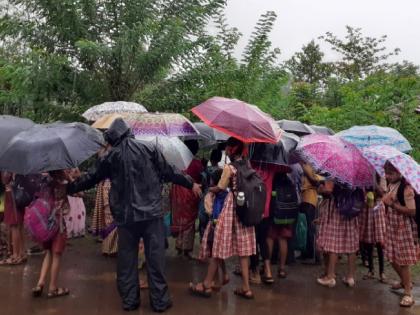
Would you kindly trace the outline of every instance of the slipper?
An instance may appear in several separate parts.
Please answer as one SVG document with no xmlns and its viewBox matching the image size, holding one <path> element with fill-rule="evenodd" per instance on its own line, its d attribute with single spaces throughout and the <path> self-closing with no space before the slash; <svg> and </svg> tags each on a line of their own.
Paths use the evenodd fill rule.
<svg viewBox="0 0 420 315">
<path fill-rule="evenodd" d="M 403 307 L 410 307 L 414 305 L 415 303 L 414 298 L 413 300 L 413 296 L 408 295 L 404 295 L 401 301 L 400 302 L 400 306 Z"/>
<path fill-rule="evenodd" d="M 204 284 L 205 283 L 200 283 L 196 284 L 190 283 L 189 286 L 189 291 L 194 295 L 207 298 L 210 298 L 212 294 L 212 288 L 206 288 Z M 202 290 L 201 291 L 198 287 L 200 284 L 202 288 Z"/>
<path fill-rule="evenodd" d="M 251 290 L 245 291 L 241 288 L 238 288 L 234 290 L 234 294 L 245 299 L 250 300 L 254 299 L 254 296 Z"/>
<path fill-rule="evenodd" d="M 41 296 L 43 291 L 44 285 L 38 285 L 32 289 L 32 296 L 35 297 L 39 297 Z"/>
<path fill-rule="evenodd" d="M 287 274 L 285 270 L 279 270 L 278 273 L 278 277 L 283 279 L 287 278 Z"/>
<path fill-rule="evenodd" d="M 368 272 L 368 273 L 364 275 L 362 279 L 365 280 L 370 280 L 375 279 L 374 273 L 370 272 Z"/>
<path fill-rule="evenodd" d="M 264 275 L 264 276 L 261 277 L 261 279 L 264 284 L 268 284 L 270 285 L 274 283 L 274 281 L 273 277 L 269 277 Z"/>
<path fill-rule="evenodd" d="M 69 295 L 70 294 L 70 290 L 67 288 L 58 288 L 56 289 L 48 292 L 47 298 L 55 298 Z"/>
</svg>

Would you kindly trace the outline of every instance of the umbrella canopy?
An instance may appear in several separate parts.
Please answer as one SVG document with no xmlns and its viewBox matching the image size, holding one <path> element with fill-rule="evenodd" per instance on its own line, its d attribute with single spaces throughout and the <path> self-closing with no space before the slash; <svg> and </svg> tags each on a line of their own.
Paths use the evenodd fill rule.
<svg viewBox="0 0 420 315">
<path fill-rule="evenodd" d="M 44 125 L 36 125 L 29 129 L 21 132 L 12 138 L 0 157 L 0 170 L 5 170 L 17 173 L 22 175 L 39 173 L 47 171 L 65 169 L 77 167 L 81 163 L 97 152 L 103 143 L 103 139 L 102 134 L 98 131 L 85 124 L 79 123 L 55 123 Z"/>
<path fill-rule="evenodd" d="M 324 126 L 310 125 L 309 126 L 314 132 L 316 134 L 330 135 L 334 135 L 335 134 L 333 130 L 329 128 Z"/>
<path fill-rule="evenodd" d="M 288 133 L 283 133 L 281 139 L 277 144 L 257 143 L 252 146 L 250 152 L 250 160 L 256 162 L 260 162 L 269 164 L 282 165 L 288 165 L 289 159 L 289 155 L 296 147 L 300 139 L 296 135 Z"/>
<path fill-rule="evenodd" d="M 340 137 L 349 142 L 355 145 L 360 148 L 363 148 L 375 145 L 388 145 L 394 147 L 402 152 L 407 152 L 413 149 L 408 141 L 403 135 L 393 128 L 371 125 L 369 126 L 355 126 L 349 129 L 340 132 L 335 135 Z"/>
<path fill-rule="evenodd" d="M 180 170 L 184 170 L 187 169 L 193 159 L 193 155 L 189 149 L 179 138 L 175 137 L 166 137 L 160 136 L 158 137 L 136 137 L 138 140 L 149 143 L 156 146 L 162 153 L 168 163 L 173 166 Z"/>
<path fill-rule="evenodd" d="M 136 103 L 132 102 L 118 101 L 113 102 L 106 102 L 99 105 L 94 106 L 90 108 L 81 115 L 89 121 L 95 121 L 103 117 L 103 116 L 115 113 L 140 113 L 147 112 L 147 109 L 143 105 Z"/>
<path fill-rule="evenodd" d="M 194 125 L 198 131 L 200 133 L 197 135 L 189 136 L 181 138 L 184 140 L 198 140 L 200 144 L 200 147 L 211 147 L 217 145 L 219 141 L 220 142 L 226 141 L 229 137 L 228 135 L 217 130 L 201 122 L 196 122 L 198 123 L 194 123 Z"/>
<path fill-rule="evenodd" d="M 355 187 L 363 187 L 372 186 L 374 182 L 374 171 L 369 162 L 365 159 L 360 151 L 354 145 L 334 136 L 318 135 L 309 135 L 302 138 L 295 151 L 294 155 L 300 159 L 311 164 L 318 172 L 325 173 L 328 178 L 335 179 L 340 182 Z"/>
<path fill-rule="evenodd" d="M 404 177 L 407 181 L 413 187 L 416 192 L 420 194 L 420 166 L 413 158 L 406 154 L 400 151 L 393 147 L 384 145 L 380 145 L 363 149 L 363 154 L 374 167 L 380 176 L 385 176 L 384 167 L 387 161 L 393 165 Z"/>
<path fill-rule="evenodd" d="M 277 122 L 280 128 L 287 132 L 288 132 L 301 136 L 312 134 L 315 132 L 307 125 L 299 121 L 289 120 L 281 120 Z"/>
<path fill-rule="evenodd" d="M 219 97 L 213 97 L 192 109 L 192 112 L 196 115 L 209 126 L 241 140 L 246 143 L 258 142 L 271 143 L 277 143 L 280 139 L 282 131 L 276 123 L 270 116 L 259 109 L 255 106 L 236 99 L 231 99 Z"/>
<path fill-rule="evenodd" d="M 1 115 L 0 118 L 0 154 L 12 138 L 20 132 L 28 129 L 34 126 L 35 123 L 28 119 L 13 116 L 5 115 Z"/>
<path fill-rule="evenodd" d="M 93 124 L 92 127 L 100 129 L 108 129 L 114 121 L 115 119 L 120 118 L 124 119 L 130 127 L 135 136 L 145 137 L 162 136 L 176 137 L 198 136 L 199 133 L 195 126 L 183 115 L 174 113 L 142 113 L 138 114 L 132 113 L 124 113 L 120 114 L 112 114 L 104 116 Z"/>
</svg>

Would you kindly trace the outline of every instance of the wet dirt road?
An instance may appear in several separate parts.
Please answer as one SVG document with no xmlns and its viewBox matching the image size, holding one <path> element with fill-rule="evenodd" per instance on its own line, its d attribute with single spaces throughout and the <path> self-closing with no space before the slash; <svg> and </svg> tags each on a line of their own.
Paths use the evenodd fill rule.
<svg viewBox="0 0 420 315">
<path fill-rule="evenodd" d="M 320 271 L 320 267 L 297 265 L 290 267 L 288 279 L 278 281 L 272 286 L 253 286 L 256 299 L 252 301 L 243 300 L 234 296 L 233 289 L 240 283 L 240 279 L 232 275 L 230 283 L 219 293 L 214 294 L 212 298 L 206 299 L 191 296 L 187 290 L 188 282 L 201 280 L 205 270 L 204 265 L 175 256 L 172 252 L 168 252 L 167 263 L 167 273 L 174 307 L 165 314 L 190 315 L 194 314 L 207 315 L 223 314 L 258 315 L 268 314 L 319 315 L 395 315 L 399 314 L 410 315 L 420 315 L 420 288 L 414 288 L 418 306 L 408 309 L 401 309 L 398 305 L 400 297 L 388 291 L 388 287 L 376 281 L 367 281 L 359 280 L 355 289 L 350 289 L 339 283 L 333 290 L 318 286 L 315 281 L 316 276 Z M 36 299 L 31 297 L 30 290 L 36 282 L 42 256 L 31 257 L 25 266 L 0 268 L 0 315 L 21 315 L 25 314 L 44 315 L 56 314 L 61 315 L 101 315 L 128 314 L 121 309 L 115 283 L 115 259 L 101 257 L 99 246 L 90 239 L 73 240 L 64 257 L 63 270 L 60 283 L 71 289 L 71 296 L 50 300 L 44 297 Z M 147 291 L 142 291 L 142 307 L 131 314 L 153 314 L 149 306 Z"/>
</svg>

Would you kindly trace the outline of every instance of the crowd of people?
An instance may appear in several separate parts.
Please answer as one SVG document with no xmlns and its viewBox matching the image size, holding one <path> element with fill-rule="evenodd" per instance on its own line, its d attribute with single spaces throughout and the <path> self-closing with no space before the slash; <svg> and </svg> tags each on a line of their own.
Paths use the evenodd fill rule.
<svg viewBox="0 0 420 315">
<path fill-rule="evenodd" d="M 138 256 L 140 241 L 144 244 L 151 305 L 154 311 L 163 312 L 172 306 L 165 274 L 165 250 L 168 245 L 167 235 L 176 236 L 175 245 L 179 255 L 194 259 L 194 245 L 198 230 L 200 247 L 197 259 L 207 263 L 207 273 L 201 282 L 189 284 L 188 288 L 194 296 L 210 297 L 230 281 L 225 259 L 238 257 L 234 273 L 242 277 L 242 285 L 234 291 L 239 298 L 254 299 L 251 284 L 274 284 L 273 261 L 277 264 L 277 279 L 287 278 L 287 262 L 295 259 L 296 227 L 300 218 L 306 218 L 307 226 L 304 236 L 304 248 L 300 248 L 300 258 L 304 263 L 323 264 L 323 272 L 316 280 L 319 285 L 332 288 L 337 285 L 336 268 L 338 259 L 347 256 L 347 270 L 342 282 L 350 288 L 356 285 L 356 262 L 358 254 L 369 269 L 362 279 L 375 279 L 373 251 L 377 247 L 379 265 L 378 280 L 387 284 L 384 267 L 385 258 L 390 262 L 400 280 L 392 284 L 392 290 L 403 290 L 400 306 L 409 307 L 414 304 L 410 267 L 416 264 L 420 257 L 419 236 L 415 220 L 416 206 L 416 194 L 397 169 L 389 163 L 385 165 L 385 179 L 377 176 L 375 186 L 350 192 L 348 188 L 321 173 L 316 173 L 309 163 L 302 162 L 292 165 L 279 165 L 249 162 L 247 145 L 235 138 L 229 138 L 223 147 L 211 151 L 209 161 L 194 158 L 188 168 L 181 172 L 170 166 L 157 148 L 135 140 L 123 120 L 117 119 L 104 135 L 107 145 L 99 152 L 96 166 L 83 175 L 78 170 L 50 172 L 31 179 L 24 177 L 26 181 L 37 182 L 38 191 L 32 194 L 51 198 L 59 226 L 58 232 L 50 241 L 41 244 L 45 254 L 38 281 L 32 291 L 34 297 L 41 297 L 49 273 L 48 297 L 68 296 L 70 289 L 59 286 L 60 260 L 65 248 L 67 238 L 84 235 L 86 213 L 81 196 L 83 191 L 96 187 L 96 200 L 91 225 L 91 233 L 102 241 L 102 254 L 112 256 L 117 254 L 117 286 L 125 310 L 136 310 L 140 304 L 140 287 L 138 269 Z M 24 209 L 19 208 L 16 188 L 21 186 L 22 176 L 2 172 L 3 193 L 0 208 L 4 210 L 3 220 L 9 229 L 1 248 L 7 251 L 7 256 L 0 265 L 18 265 L 26 262 L 25 235 L 23 228 Z M 238 187 L 238 165 L 246 165 L 251 168 L 250 163 L 265 185 L 265 204 L 261 205 L 261 219 L 258 224 L 251 226 L 244 224 L 237 211 L 242 197 Z M 195 157 L 199 150 L 198 141 L 185 141 L 188 147 Z M 352 209 L 360 210 L 354 215 L 344 214 L 343 209 L 351 198 Z M 172 219 L 165 223 L 167 215 Z"/>
</svg>

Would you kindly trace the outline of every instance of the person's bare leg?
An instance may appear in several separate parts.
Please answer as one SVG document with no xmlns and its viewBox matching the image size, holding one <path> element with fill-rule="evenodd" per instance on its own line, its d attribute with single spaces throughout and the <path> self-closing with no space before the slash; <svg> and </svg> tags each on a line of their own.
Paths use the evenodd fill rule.
<svg viewBox="0 0 420 315">
<path fill-rule="evenodd" d="M 19 225 L 20 239 L 20 252 L 19 257 L 24 258 L 26 258 L 27 254 L 26 256 L 25 239 L 25 235 L 23 225 Z"/>
<path fill-rule="evenodd" d="M 14 259 L 18 259 L 19 258 L 20 250 L 20 233 L 17 225 L 14 225 L 10 227 L 11 233 L 12 253 L 11 257 Z"/>
<path fill-rule="evenodd" d="M 203 282 L 205 288 L 211 288 L 213 282 L 217 273 L 219 266 L 219 260 L 215 258 L 210 258 L 206 276 Z"/>
<path fill-rule="evenodd" d="M 410 268 L 409 266 L 400 266 L 401 274 L 401 281 L 404 288 L 404 294 L 410 296 L 412 295 L 412 284 Z"/>
<path fill-rule="evenodd" d="M 267 278 L 272 278 L 271 264 L 271 260 L 273 249 L 274 243 L 273 239 L 269 238 L 266 239 L 266 240 L 268 255 L 268 259 L 265 259 L 264 262 L 264 273 Z"/>
<path fill-rule="evenodd" d="M 347 279 L 355 279 L 356 265 L 356 258 L 357 258 L 355 253 L 353 253 L 348 255 L 348 266 L 347 275 Z"/>
<path fill-rule="evenodd" d="M 47 276 L 51 265 L 51 252 L 50 250 L 46 250 L 44 258 L 42 263 L 41 270 L 37 286 L 42 287 L 45 285 Z"/>
<path fill-rule="evenodd" d="M 249 278 L 249 257 L 247 256 L 243 256 L 245 257 L 240 257 L 240 261 L 242 274 L 242 288 L 243 292 L 248 292 L 250 291 Z"/>
<path fill-rule="evenodd" d="M 328 259 L 328 268 L 326 277 L 329 279 L 335 279 L 335 272 L 336 264 L 338 259 L 338 255 L 334 253 L 330 253 Z"/>
<path fill-rule="evenodd" d="M 52 262 L 51 266 L 50 279 L 49 290 L 50 292 L 56 290 L 58 287 L 58 277 L 60 268 L 61 258 L 61 254 L 57 254 L 53 253 L 52 256 Z"/>
<path fill-rule="evenodd" d="M 280 257 L 280 263 L 279 270 L 281 271 L 285 271 L 285 267 L 287 258 L 288 250 L 288 246 L 287 239 L 283 238 L 281 238 L 279 239 Z"/>
</svg>

